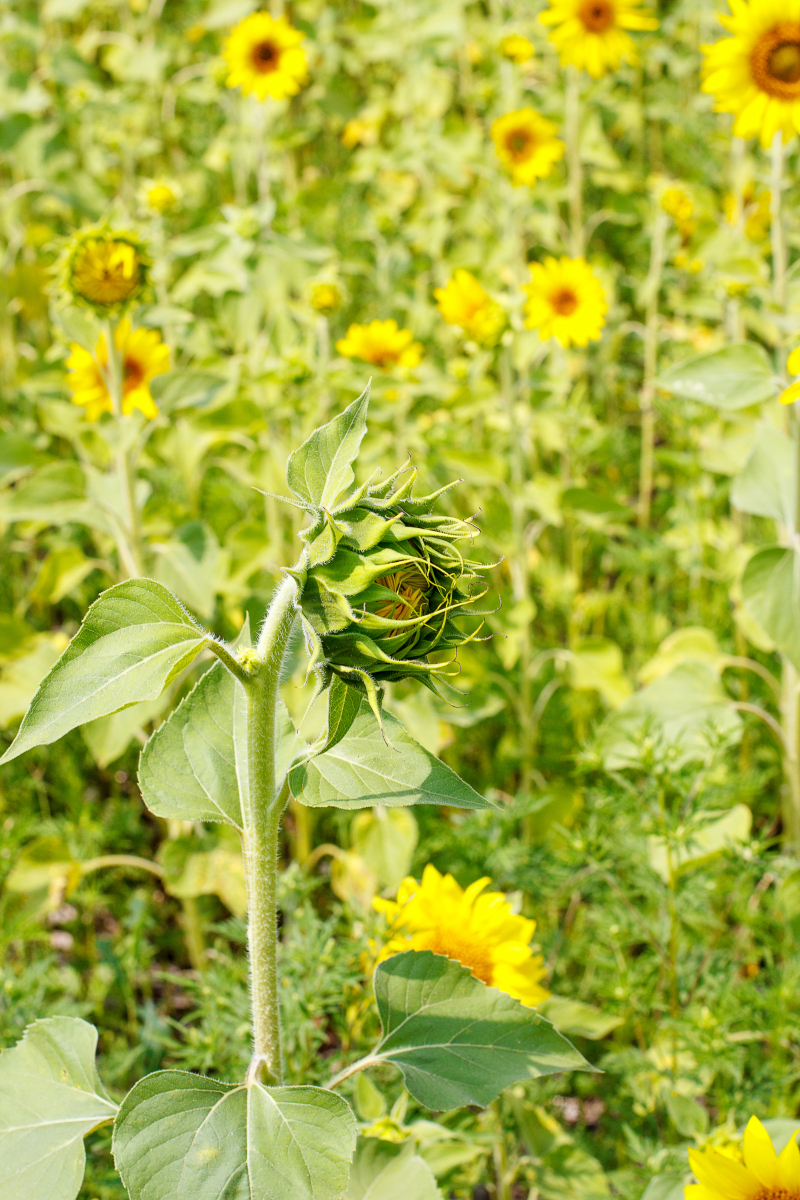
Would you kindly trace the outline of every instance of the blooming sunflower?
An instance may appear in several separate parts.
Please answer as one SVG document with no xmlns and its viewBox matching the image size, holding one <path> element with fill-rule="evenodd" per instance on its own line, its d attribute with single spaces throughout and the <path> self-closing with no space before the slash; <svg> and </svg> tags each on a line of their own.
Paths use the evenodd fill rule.
<svg viewBox="0 0 800 1200">
<path fill-rule="evenodd" d="M 542 23 L 553 27 L 548 39 L 559 51 L 561 65 L 585 69 L 595 80 L 617 68 L 623 60 L 634 64 L 637 60 L 633 41 L 627 30 L 651 31 L 658 28 L 658 21 L 640 7 L 640 0 L 550 0 L 549 8 L 538 17 Z"/>
<path fill-rule="evenodd" d="M 390 924 L 390 937 L 379 957 L 380 961 L 406 950 L 429 950 L 458 961 L 485 983 L 519 999 L 524 1005 L 535 1006 L 550 995 L 539 983 L 545 973 L 541 957 L 533 954 L 529 944 L 536 927 L 535 922 L 514 914 L 503 892 L 484 892 L 491 880 L 482 877 L 463 890 L 450 874 L 443 876 L 430 864 L 424 868 L 421 884 L 411 877 L 405 879 L 398 890 L 396 902 L 375 898 L 373 904 L 377 911 L 386 915 Z"/>
<path fill-rule="evenodd" d="M 564 152 L 564 143 L 556 137 L 557 126 L 531 108 L 527 107 L 520 110 L 508 113 L 493 122 L 491 134 L 498 157 L 509 172 L 513 186 L 533 185 L 538 178 L 544 178 L 550 174 L 555 163 L 562 159 Z"/>
<path fill-rule="evenodd" d="M 358 358 L 386 370 L 395 366 L 413 368 L 421 362 L 422 346 L 413 340 L 413 333 L 407 329 L 400 329 L 394 319 L 383 321 L 375 319 L 369 325 L 351 324 L 345 337 L 336 342 L 337 351 L 345 357 Z"/>
<path fill-rule="evenodd" d="M 228 87 L 241 87 L 243 94 L 255 94 L 261 101 L 268 95 L 280 99 L 297 94 L 307 79 L 307 62 L 301 44 L 305 36 L 289 24 L 285 17 L 274 19 L 266 13 L 254 13 L 240 22 L 232 31 L 224 46 L 223 52 L 229 71 L 226 82 Z"/>
<path fill-rule="evenodd" d="M 538 330 L 543 341 L 553 336 L 564 348 L 574 344 L 583 348 L 591 340 L 599 340 L 608 307 L 604 289 L 585 259 L 563 256 L 558 260 L 548 256 L 543 263 L 530 264 L 531 283 L 525 286 L 528 299 L 525 305 L 526 327 Z"/>
<path fill-rule="evenodd" d="M 157 415 L 158 409 L 147 386 L 152 378 L 169 370 L 169 351 L 156 330 L 133 329 L 128 319 L 118 322 L 114 335 L 114 344 L 122 362 L 123 374 L 122 413 L 128 415 L 137 407 L 149 420 Z M 88 420 L 95 421 L 103 413 L 112 411 L 113 407 L 105 375 L 108 362 L 108 353 L 105 335 L 101 334 L 96 345 L 94 357 L 78 344 L 71 344 L 71 354 L 66 364 L 70 372 L 68 379 L 73 403 L 86 408 Z"/>
<path fill-rule="evenodd" d="M 533 58 L 535 53 L 533 45 L 529 39 L 519 34 L 510 34 L 503 37 L 499 44 L 500 54 L 521 66 Z"/>
<path fill-rule="evenodd" d="M 67 289 L 76 297 L 105 315 L 126 305 L 141 293 L 146 283 L 148 261 L 145 256 L 143 247 L 132 234 L 91 229 L 77 236 L 67 250 L 64 280 Z"/>
<path fill-rule="evenodd" d="M 446 323 L 458 326 L 478 342 L 487 343 L 494 341 L 503 328 L 506 319 L 503 310 L 487 293 L 474 275 L 463 269 L 457 269 L 445 287 L 435 289 L 434 294 L 440 313 Z"/>
<path fill-rule="evenodd" d="M 702 90 L 716 97 L 716 111 L 730 113 L 736 117 L 732 132 L 743 139 L 759 135 L 762 148 L 768 148 L 777 132 L 781 131 L 785 142 L 800 129 L 800 0 L 733 0 L 729 0 L 732 16 L 718 18 L 733 36 L 701 48 L 705 56 Z"/>
<path fill-rule="evenodd" d="M 746 1128 L 742 1146 L 743 1161 L 738 1161 L 711 1147 L 701 1151 L 689 1148 L 688 1153 L 690 1165 L 698 1183 L 684 1188 L 686 1200 L 793 1200 L 800 1195 L 800 1150 L 793 1136 L 780 1155 L 776 1155 L 771 1139 L 761 1122 L 753 1115 Z"/>
</svg>

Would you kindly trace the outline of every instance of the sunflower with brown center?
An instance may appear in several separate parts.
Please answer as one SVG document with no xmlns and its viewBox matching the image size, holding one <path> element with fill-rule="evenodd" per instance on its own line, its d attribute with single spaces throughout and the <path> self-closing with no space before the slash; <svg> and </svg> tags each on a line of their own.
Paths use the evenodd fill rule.
<svg viewBox="0 0 800 1200">
<path fill-rule="evenodd" d="M 543 263 L 530 264 L 531 283 L 525 286 L 528 299 L 525 306 L 526 326 L 537 330 L 544 341 L 553 336 L 564 348 L 574 344 L 583 348 L 591 340 L 599 340 L 604 323 L 608 305 L 602 285 L 584 259 L 563 257 L 559 260 L 548 256 Z"/>
<path fill-rule="evenodd" d="M 149 383 L 155 376 L 169 371 L 169 351 L 156 330 L 133 329 L 128 319 L 117 324 L 114 334 L 114 344 L 122 366 L 122 415 L 128 415 L 137 408 L 150 420 L 159 412 L 149 389 Z M 97 420 L 103 413 L 113 411 L 113 406 L 107 380 L 108 364 L 108 349 L 105 334 L 101 334 L 96 346 L 94 356 L 77 344 L 71 344 L 71 354 L 66 363 L 69 371 L 68 381 L 73 403 L 86 409 L 86 416 L 91 421 Z"/>
<path fill-rule="evenodd" d="M 526 108 L 508 113 L 494 121 L 490 131 L 498 157 L 508 171 L 514 186 L 533 185 L 537 179 L 544 178 L 550 174 L 556 162 L 562 159 L 564 152 L 564 144 L 556 135 L 558 127 L 531 108 Z"/>
<path fill-rule="evenodd" d="M 233 29 L 225 44 L 223 52 L 229 71 L 226 82 L 228 87 L 240 87 L 244 95 L 254 94 L 262 101 L 268 95 L 278 100 L 297 94 L 308 77 L 306 57 L 301 45 L 305 36 L 289 24 L 285 17 L 274 19 L 269 14 L 258 12 L 244 19 Z"/>
<path fill-rule="evenodd" d="M 639 0 L 550 0 L 549 7 L 539 17 L 542 23 L 553 28 L 548 39 L 559 50 L 561 66 L 573 66 L 586 71 L 595 79 L 599 79 L 609 71 L 618 68 L 621 62 L 635 63 L 637 59 L 634 43 L 628 31 L 655 31 L 659 22 L 649 13 L 641 9 Z"/>
<path fill-rule="evenodd" d="M 142 293 L 146 286 L 149 262 L 143 246 L 134 234 L 92 227 L 74 236 L 62 257 L 63 283 L 75 300 L 87 304 L 100 314 L 106 316 L 125 308 Z"/>
<path fill-rule="evenodd" d="M 800 129 L 800 0 L 730 0 L 732 16 L 719 16 L 720 23 L 733 35 L 701 48 L 705 56 L 702 90 L 715 96 L 715 110 L 735 115 L 733 134 L 743 138 L 759 137 L 762 148 L 767 149 L 778 131 L 786 142 Z"/>
</svg>

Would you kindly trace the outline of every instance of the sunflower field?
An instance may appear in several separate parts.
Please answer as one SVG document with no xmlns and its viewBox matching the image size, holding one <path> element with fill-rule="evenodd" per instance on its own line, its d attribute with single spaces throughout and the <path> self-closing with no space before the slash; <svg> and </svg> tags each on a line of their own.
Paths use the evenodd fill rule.
<svg viewBox="0 0 800 1200">
<path fill-rule="evenodd" d="M 0 1200 L 800 1200 L 800 37 L 798 0 L 0 0 Z"/>
</svg>

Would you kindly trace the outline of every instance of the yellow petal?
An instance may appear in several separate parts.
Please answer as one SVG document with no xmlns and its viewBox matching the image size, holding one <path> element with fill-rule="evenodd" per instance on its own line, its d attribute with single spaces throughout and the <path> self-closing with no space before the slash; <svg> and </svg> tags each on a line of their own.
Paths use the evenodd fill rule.
<svg viewBox="0 0 800 1200">
<path fill-rule="evenodd" d="M 795 375 L 800 375 L 800 345 L 789 355 L 787 362 L 787 369 L 790 374 Z"/>
<path fill-rule="evenodd" d="M 794 403 L 800 396 L 800 381 L 797 381 L 784 390 L 780 397 L 780 403 L 787 405 Z"/>
<path fill-rule="evenodd" d="M 690 1165 L 699 1183 L 722 1195 L 728 1200 L 755 1200 L 762 1189 L 756 1176 L 743 1165 L 736 1162 L 710 1147 L 702 1152 L 689 1148 L 688 1153 Z"/>
<path fill-rule="evenodd" d="M 778 1187 L 783 1190 L 791 1192 L 796 1194 L 800 1189 L 800 1149 L 796 1141 L 797 1130 L 777 1159 L 778 1175 Z"/>
<path fill-rule="evenodd" d="M 755 1116 L 751 1116 L 745 1131 L 742 1148 L 746 1166 L 757 1178 L 764 1188 L 771 1189 L 777 1186 L 778 1172 L 778 1162 L 772 1142 L 765 1128 Z"/>
</svg>

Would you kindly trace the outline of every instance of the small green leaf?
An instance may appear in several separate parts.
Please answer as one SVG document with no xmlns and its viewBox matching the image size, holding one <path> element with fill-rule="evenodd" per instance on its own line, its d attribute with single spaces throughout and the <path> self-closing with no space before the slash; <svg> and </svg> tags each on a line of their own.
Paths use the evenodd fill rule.
<svg viewBox="0 0 800 1200">
<path fill-rule="evenodd" d="M 195 622 L 166 588 L 152 580 L 139 579 L 117 584 L 103 593 L 88 611 L 77 635 L 39 685 L 14 741 L 0 761 L 7 762 L 34 746 L 52 743 L 77 726 L 136 703 L 156 699 L 171 680 L 192 661 L 208 640 L 206 632 Z"/>
<path fill-rule="evenodd" d="M 695 1139 L 707 1133 L 709 1125 L 709 1116 L 707 1110 L 694 1099 L 676 1092 L 669 1092 L 666 1097 L 666 1105 L 671 1121 L 679 1133 L 685 1137 Z"/>
<path fill-rule="evenodd" d="M 493 807 L 447 766 L 413 739 L 396 719 L 386 712 L 383 717 L 388 745 L 384 742 L 379 725 L 366 698 L 362 698 L 358 714 L 344 737 L 329 749 L 292 767 L 289 773 L 289 784 L 292 795 L 304 804 L 314 807 L 329 805 L 342 808 L 360 808 L 381 804 L 390 806 L 429 803 L 465 808 L 488 808 Z"/>
<path fill-rule="evenodd" d="M 363 393 L 339 415 L 322 427 L 314 431 L 306 441 L 290 455 L 287 466 L 287 481 L 292 492 L 300 499 L 317 507 L 330 508 L 354 480 L 352 465 L 358 454 L 366 429 L 366 416 L 369 400 L 370 388 L 368 384 Z"/>
<path fill-rule="evenodd" d="M 759 551 L 750 558 L 745 568 L 741 584 L 744 607 L 776 645 L 800 671 L 800 555 L 790 548 L 772 546 Z"/>
<path fill-rule="evenodd" d="M 149 386 L 153 396 L 161 409 L 172 410 L 190 407 L 200 407 L 210 403 L 225 384 L 225 380 L 210 373 L 195 371 L 171 371 L 154 378 Z"/>
<path fill-rule="evenodd" d="M 313 1087 L 235 1086 L 193 1074 L 173 1070 L 159 1072 L 142 1079 L 125 1098 L 115 1123 L 113 1149 L 116 1165 L 132 1200 L 273 1200 L 338 1200 L 346 1184 L 356 1140 L 356 1121 L 347 1103 L 332 1092 Z"/>
<path fill-rule="evenodd" d="M 753 448 L 744 468 L 732 484 L 730 495 L 731 504 L 743 512 L 780 521 L 791 527 L 795 522 L 796 506 L 795 450 L 793 441 L 779 430 L 763 425 L 759 431 Z"/>
<path fill-rule="evenodd" d="M 578 1000 L 556 995 L 552 995 L 537 1006 L 537 1011 L 546 1017 L 559 1032 L 569 1037 L 583 1037 L 589 1040 L 599 1040 L 624 1023 L 623 1018 L 605 1013 L 593 1006 Z"/>
<path fill-rule="evenodd" d="M 368 1137 L 360 1137 L 358 1143 L 357 1150 L 344 1200 L 441 1200 L 441 1194 L 432 1171 L 424 1159 L 414 1153 L 414 1141 L 408 1141 L 402 1145 Z"/>
<path fill-rule="evenodd" d="M 16 1046 L 0 1053 L 0 1173 L 3 1200 L 75 1200 L 83 1181 L 85 1166 L 84 1137 L 88 1132 L 113 1119 L 118 1107 L 107 1097 L 96 1071 L 95 1060 L 97 1030 L 78 1018 L 54 1017 L 32 1023 Z"/>
<path fill-rule="evenodd" d="M 384 1036 L 373 1054 L 376 1059 L 394 1063 L 402 1070 L 407 1088 L 419 1102 L 431 1109 L 445 1110 L 467 1104 L 487 1105 L 506 1087 L 519 1080 L 563 1071 L 590 1069 L 584 1057 L 537 1012 L 495 988 L 488 987 L 459 963 L 428 951 L 409 951 L 395 956 L 377 966 L 375 974 L 375 993 Z"/>
<path fill-rule="evenodd" d="M 410 873 L 413 856 L 418 840 L 419 832 L 415 816 L 406 808 L 389 808 L 377 805 L 371 812 L 362 812 L 356 815 L 351 826 L 351 842 L 354 850 L 374 873 L 380 888 L 389 888 L 395 893 L 402 881 Z"/>
<path fill-rule="evenodd" d="M 695 356 L 665 371 L 656 379 L 656 386 L 662 390 L 727 411 L 739 410 L 774 398 L 780 390 L 780 383 L 763 348 L 752 342 L 734 343 L 714 351 Z"/>
</svg>

